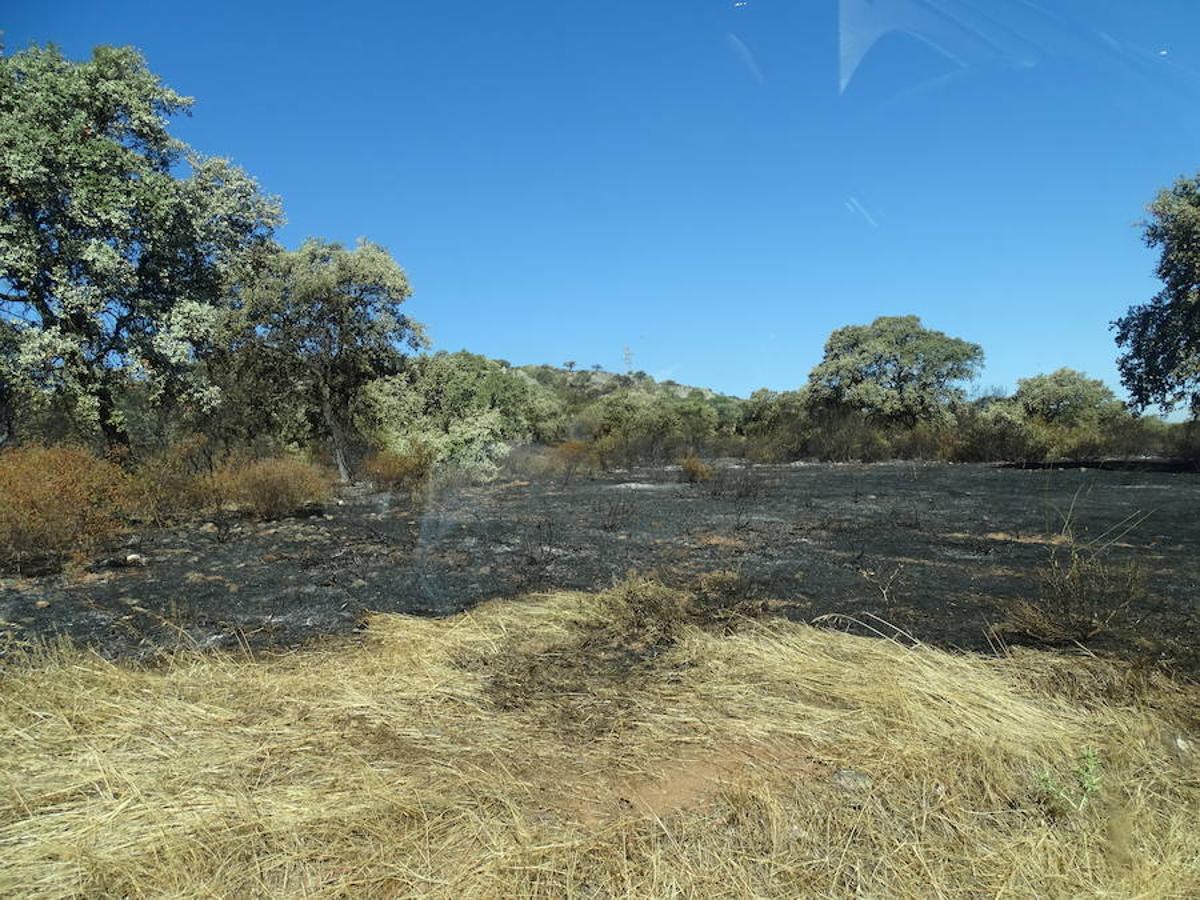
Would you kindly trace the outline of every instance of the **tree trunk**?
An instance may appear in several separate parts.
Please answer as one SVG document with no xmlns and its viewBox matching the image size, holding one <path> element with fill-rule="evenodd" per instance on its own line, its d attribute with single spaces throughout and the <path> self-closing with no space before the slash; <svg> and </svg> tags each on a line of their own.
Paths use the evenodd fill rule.
<svg viewBox="0 0 1200 900">
<path fill-rule="evenodd" d="M 350 475 L 346 457 L 346 451 L 344 434 L 333 410 L 332 404 L 327 390 L 322 390 L 321 397 L 323 415 L 330 439 L 335 463 L 342 483 L 349 483 Z"/>
<path fill-rule="evenodd" d="M 116 403 L 113 393 L 109 385 L 104 384 L 97 391 L 99 424 L 106 443 L 110 451 L 127 451 L 131 445 L 129 435 L 117 416 Z"/>
</svg>

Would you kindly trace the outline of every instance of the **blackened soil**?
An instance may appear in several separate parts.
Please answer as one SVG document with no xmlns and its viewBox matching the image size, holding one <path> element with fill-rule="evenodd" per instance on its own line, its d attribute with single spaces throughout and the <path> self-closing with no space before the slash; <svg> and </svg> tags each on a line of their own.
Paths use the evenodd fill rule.
<svg viewBox="0 0 1200 900">
<path fill-rule="evenodd" d="M 1148 512 L 1148 519 L 1126 535 L 1122 526 L 1105 538 L 1112 560 L 1137 559 L 1144 565 L 1150 595 L 1125 625 L 1099 638 L 1092 649 L 1157 662 L 1194 678 L 1200 671 L 1200 476 L 1184 472 L 1006 469 L 987 466 L 896 463 L 869 465 L 724 466 L 715 482 L 684 485 L 674 469 L 632 470 L 595 479 L 511 481 L 444 491 L 418 507 L 387 495 L 352 489 L 323 515 L 271 523 L 211 522 L 143 532 L 124 551 L 142 554 L 148 565 L 0 580 L 0 635 L 11 648 L 62 634 L 109 655 L 141 657 L 180 647 L 288 647 L 319 635 L 351 633 L 370 610 L 445 616 L 485 599 L 553 589 L 603 589 L 632 570 L 682 582 L 706 572 L 733 570 L 782 614 L 803 621 L 833 613 L 873 622 L 872 615 L 922 641 L 967 649 L 989 649 L 988 627 L 1004 620 L 1010 603 L 1035 591 L 1035 571 L 1044 564 L 1068 517 L 1078 539 L 1095 539 L 1128 518 Z"/>
</svg>

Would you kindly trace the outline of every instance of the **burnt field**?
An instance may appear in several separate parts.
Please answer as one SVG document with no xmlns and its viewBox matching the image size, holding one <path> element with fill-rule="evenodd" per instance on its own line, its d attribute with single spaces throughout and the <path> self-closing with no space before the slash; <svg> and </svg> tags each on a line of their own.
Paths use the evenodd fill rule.
<svg viewBox="0 0 1200 900">
<path fill-rule="evenodd" d="M 322 635 L 351 633 L 371 610 L 444 616 L 488 599 L 556 589 L 600 589 L 634 571 L 686 586 L 708 572 L 730 572 L 755 611 L 890 633 L 893 627 L 918 640 L 956 649 L 989 650 L 997 647 L 996 626 L 1009 644 L 1027 639 L 1005 627 L 1014 602 L 1033 596 L 1068 523 L 1079 545 L 1101 538 L 1113 563 L 1135 560 L 1141 564 L 1145 596 L 1088 644 L 1091 650 L 1152 662 L 1193 678 L 1200 672 L 1196 635 L 1200 632 L 1200 476 L 1187 473 L 1077 469 L 1018 470 L 986 466 L 897 463 L 865 465 L 722 466 L 711 482 L 688 485 L 674 469 L 639 469 L 592 478 L 499 481 L 485 486 L 445 487 L 419 504 L 354 487 L 320 515 L 263 523 L 233 517 L 135 533 L 117 554 L 138 553 L 146 565 L 114 568 L 101 562 L 59 575 L 0 579 L 0 631 L 7 647 L 29 645 L 61 634 L 110 656 L 145 657 L 174 648 L 288 647 Z"/>
</svg>

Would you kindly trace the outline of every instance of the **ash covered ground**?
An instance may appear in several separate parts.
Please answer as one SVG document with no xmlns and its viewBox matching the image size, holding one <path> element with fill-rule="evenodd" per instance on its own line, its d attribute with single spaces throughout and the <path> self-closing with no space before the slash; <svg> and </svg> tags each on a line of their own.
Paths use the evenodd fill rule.
<svg viewBox="0 0 1200 900">
<path fill-rule="evenodd" d="M 0 632 L 10 648 L 64 635 L 109 656 L 142 658 L 180 648 L 287 648 L 324 635 L 352 633 L 372 610 L 446 616 L 485 600 L 559 589 L 602 590 L 633 571 L 684 585 L 706 572 L 734 572 L 769 613 L 806 621 L 836 613 L 889 632 L 875 617 L 923 642 L 971 650 L 994 649 L 988 628 L 1004 620 L 1012 602 L 1031 595 L 1067 520 L 1081 543 L 1104 536 L 1111 560 L 1139 559 L 1148 593 L 1120 626 L 1098 637 L 1092 649 L 1155 662 L 1192 678 L 1200 671 L 1200 474 L 1088 469 L 1025 470 L 978 465 L 886 464 L 723 465 L 709 483 L 687 484 L 673 468 L 635 469 L 592 478 L 513 480 L 443 490 L 417 503 L 355 487 L 321 515 L 263 523 L 229 518 L 134 533 L 123 550 L 146 558 L 144 568 L 85 567 L 58 575 L 0 580 Z M 1127 534 L 1120 522 L 1146 520 Z"/>
</svg>

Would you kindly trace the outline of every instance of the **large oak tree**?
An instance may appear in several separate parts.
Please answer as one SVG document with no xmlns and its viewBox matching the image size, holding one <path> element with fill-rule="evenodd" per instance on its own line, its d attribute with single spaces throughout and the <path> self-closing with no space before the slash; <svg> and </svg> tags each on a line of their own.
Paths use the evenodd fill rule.
<svg viewBox="0 0 1200 900">
<path fill-rule="evenodd" d="M 963 397 L 959 383 L 975 376 L 983 361 L 983 350 L 977 345 L 922 326 L 918 316 L 877 317 L 870 325 L 852 325 L 835 330 L 827 340 L 822 361 L 811 371 L 808 387 L 808 401 L 819 408 L 854 409 L 878 424 L 901 424 L 907 426 L 944 419 L 950 403 Z"/>
<path fill-rule="evenodd" d="M 194 363 L 211 337 L 234 270 L 247 255 L 266 246 L 281 214 L 277 202 L 261 193 L 253 180 L 226 160 L 201 157 L 168 132 L 168 119 L 189 109 L 192 101 L 164 85 L 132 48 L 98 47 L 87 62 L 69 62 L 55 47 L 33 48 L 0 58 L 0 317 L 12 346 L 3 363 L 4 395 L 17 391 L 64 400 L 77 417 L 99 427 L 112 443 L 127 440 L 116 397 L 131 377 L 149 384 L 153 391 L 210 404 L 219 400 Z"/>
</svg>

